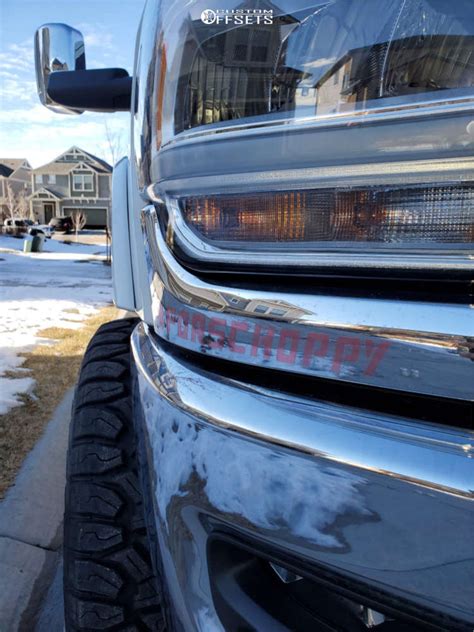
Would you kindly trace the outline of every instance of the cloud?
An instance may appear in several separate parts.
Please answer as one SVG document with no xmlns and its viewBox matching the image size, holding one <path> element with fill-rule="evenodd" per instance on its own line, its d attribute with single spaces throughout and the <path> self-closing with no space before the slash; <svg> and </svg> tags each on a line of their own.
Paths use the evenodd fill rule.
<svg viewBox="0 0 474 632">
<path fill-rule="evenodd" d="M 61 126 L 61 116 L 54 113 L 42 106 L 36 97 L 36 103 L 31 107 L 27 109 L 23 108 L 7 109 L 0 111 L 0 124 L 7 125 L 17 125 L 24 126 L 32 124 L 53 123 Z"/>
<path fill-rule="evenodd" d="M 113 44 L 113 38 L 111 33 L 107 33 L 96 31 L 84 35 L 84 41 L 86 47 L 99 47 L 102 49 L 107 49 L 116 48 Z"/>
<path fill-rule="evenodd" d="M 27 40 L 19 44 L 12 43 L 3 51 L 0 57 L 0 80 L 1 100 L 2 110 L 7 110 L 18 107 L 19 102 L 24 103 L 26 107 L 33 104 L 36 98 L 36 87 L 32 41 Z"/>
<path fill-rule="evenodd" d="M 32 71 L 34 68 L 34 60 L 33 41 L 27 40 L 19 44 L 14 43 L 9 45 L 0 57 L 0 70 L 5 70 L 10 72 L 27 71 Z"/>
<path fill-rule="evenodd" d="M 15 72 L 4 70 L 0 70 L 0 77 L 15 79 L 16 79 L 17 75 Z M 1 61 L 0 63 L 1 65 Z"/>
<path fill-rule="evenodd" d="M 50 161 L 73 145 L 77 145 L 110 161 L 109 149 L 105 136 L 105 119 L 112 131 L 121 133 L 124 139 L 128 139 L 130 121 L 127 114 L 106 115 L 87 113 L 80 116 L 55 114 L 39 104 L 28 110 L 17 109 L 10 112 L 0 112 L 0 145 L 4 154 L 13 157 L 27 157 L 31 164 L 35 167 Z"/>
<path fill-rule="evenodd" d="M 114 43 L 114 38 L 113 33 L 90 23 L 82 23 L 78 25 L 79 30 L 83 33 L 87 56 L 87 49 L 100 49 L 100 53 L 104 54 L 108 52 L 118 52 L 118 48 Z"/>
<path fill-rule="evenodd" d="M 121 49 L 115 42 L 113 33 L 98 27 L 97 25 L 85 22 L 78 24 L 78 29 L 83 33 L 86 52 L 86 63 L 88 68 L 102 68 L 108 65 L 115 67 L 122 66 L 126 68 L 130 66 L 132 59 L 127 59 L 123 54 Z"/>
<path fill-rule="evenodd" d="M 34 167 L 50 161 L 73 145 L 77 145 L 100 156 L 110 160 L 104 122 L 106 117 L 110 129 L 119 132 L 128 139 L 130 120 L 128 114 L 106 114 L 86 113 L 80 116 L 55 114 L 42 106 L 37 96 L 34 64 L 33 43 L 32 39 L 17 43 L 13 43 L 3 48 L 0 58 L 0 145 L 3 154 L 12 157 L 27 157 Z M 104 61 L 106 55 L 120 58 L 120 53 L 113 43 L 111 34 L 94 26 L 83 23 L 82 28 L 85 34 L 86 44 L 92 51 L 91 57 L 96 57 L 98 67 L 103 67 L 108 63 Z"/>
<path fill-rule="evenodd" d="M 16 104 L 19 101 L 27 103 L 33 103 L 37 99 L 36 94 L 36 81 L 23 80 L 16 78 L 5 78 L 1 80 L 2 98 L 2 102 L 9 101 Z"/>
</svg>

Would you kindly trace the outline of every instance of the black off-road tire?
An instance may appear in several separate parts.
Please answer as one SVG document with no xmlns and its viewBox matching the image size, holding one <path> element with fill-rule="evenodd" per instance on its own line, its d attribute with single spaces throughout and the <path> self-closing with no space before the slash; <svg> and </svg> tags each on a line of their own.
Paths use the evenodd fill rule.
<svg viewBox="0 0 474 632">
<path fill-rule="evenodd" d="M 87 348 L 81 369 L 73 406 L 67 468 L 64 534 L 64 588 L 66 631 L 166 631 L 162 600 L 157 588 L 158 583 L 153 571 L 148 545 L 136 450 L 136 438 L 132 423 L 130 359 L 130 335 L 137 321 L 130 319 L 111 322 L 100 327 Z"/>
</svg>

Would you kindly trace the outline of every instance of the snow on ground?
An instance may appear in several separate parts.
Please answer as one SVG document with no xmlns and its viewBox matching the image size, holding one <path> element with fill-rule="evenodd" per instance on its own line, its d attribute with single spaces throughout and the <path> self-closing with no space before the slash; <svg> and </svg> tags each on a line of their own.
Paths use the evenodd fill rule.
<svg viewBox="0 0 474 632">
<path fill-rule="evenodd" d="M 34 382 L 21 367 L 23 360 L 21 354 L 30 351 L 38 344 L 52 344 L 49 339 L 41 338 L 37 333 L 42 329 L 52 327 L 79 328 L 82 321 L 93 314 L 100 308 L 112 301 L 111 273 L 110 267 L 103 264 L 105 247 L 96 245 L 67 244 L 53 240 L 46 240 L 44 253 L 23 253 L 23 240 L 0 234 L 0 414 L 4 414 L 12 407 L 22 403 L 17 396 L 21 393 L 34 393 Z M 7 371 L 13 371 L 18 377 L 4 377 Z"/>
<path fill-rule="evenodd" d="M 34 253 L 35 257 L 44 258 L 48 258 L 51 253 L 60 253 L 67 254 L 69 258 L 80 258 L 85 255 L 89 257 L 92 255 L 105 255 L 105 246 L 96 244 L 88 244 L 80 243 L 81 235 L 78 237 L 79 243 L 76 243 L 76 237 L 72 235 L 67 237 L 67 242 L 64 237 L 60 242 L 55 238 L 44 240 L 43 253 Z M 14 237 L 6 235 L 0 235 L 0 251 L 4 252 L 8 251 L 23 252 L 24 240 L 25 236 L 19 237 Z M 26 239 L 32 240 L 31 236 L 26 236 Z"/>
</svg>

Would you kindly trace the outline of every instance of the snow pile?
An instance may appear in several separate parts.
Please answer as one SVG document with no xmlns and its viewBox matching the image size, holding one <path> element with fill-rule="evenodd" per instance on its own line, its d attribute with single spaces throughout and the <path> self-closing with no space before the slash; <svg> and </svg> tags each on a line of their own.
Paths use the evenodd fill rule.
<svg viewBox="0 0 474 632">
<path fill-rule="evenodd" d="M 102 263 L 105 248 L 95 245 L 66 244 L 49 239 L 45 245 L 48 252 L 33 254 L 22 254 L 23 240 L 0 235 L 0 414 L 4 414 L 12 407 L 22 403 L 17 396 L 21 393 L 33 393 L 34 382 L 21 367 L 23 361 L 22 354 L 32 350 L 38 344 L 51 344 L 50 340 L 42 338 L 37 334 L 40 330 L 51 327 L 58 327 L 75 329 L 81 326 L 82 321 L 112 301 L 111 279 L 110 268 Z M 18 377 L 5 376 L 5 372 L 14 372 Z"/>
</svg>

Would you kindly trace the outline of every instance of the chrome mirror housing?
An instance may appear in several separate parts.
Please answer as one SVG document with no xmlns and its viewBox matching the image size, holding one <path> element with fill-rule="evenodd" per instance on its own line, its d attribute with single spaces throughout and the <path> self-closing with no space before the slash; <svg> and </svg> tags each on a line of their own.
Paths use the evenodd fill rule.
<svg viewBox="0 0 474 632">
<path fill-rule="evenodd" d="M 35 62 L 37 89 L 40 100 L 43 105 L 54 112 L 73 114 L 81 114 L 83 110 L 62 105 L 54 101 L 48 93 L 49 80 L 52 73 L 59 71 L 74 71 L 86 69 L 84 40 L 81 32 L 65 24 L 59 23 L 51 23 L 41 26 L 35 33 Z"/>
</svg>

